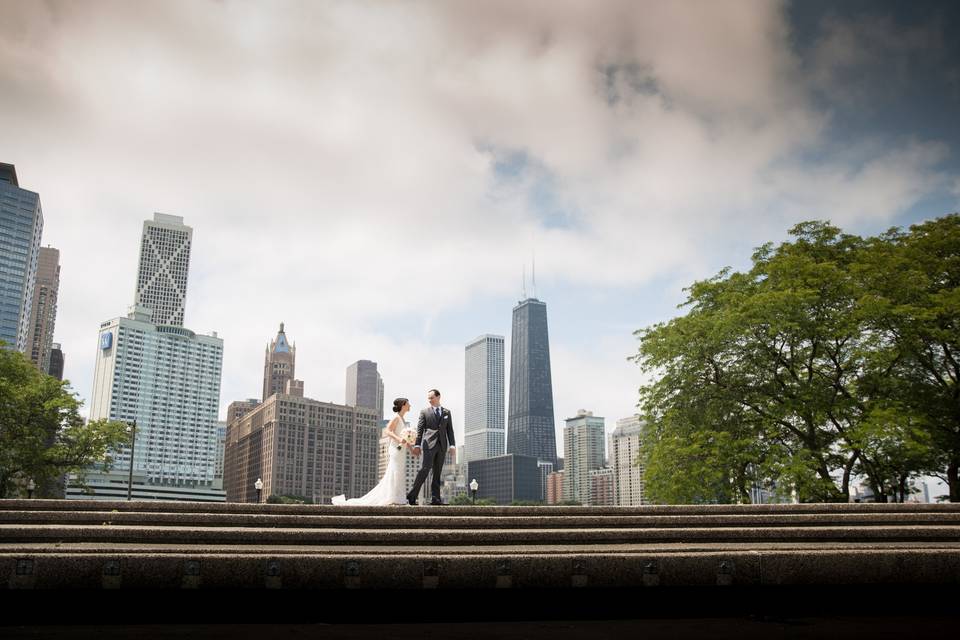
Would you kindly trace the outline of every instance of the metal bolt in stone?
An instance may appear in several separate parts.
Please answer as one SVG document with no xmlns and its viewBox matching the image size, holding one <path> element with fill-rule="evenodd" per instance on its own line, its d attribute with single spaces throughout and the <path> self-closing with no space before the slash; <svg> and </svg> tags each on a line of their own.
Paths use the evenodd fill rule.
<svg viewBox="0 0 960 640">
<path fill-rule="evenodd" d="M 345 575 L 348 577 L 358 577 L 360 572 L 360 565 L 358 561 L 348 561 L 345 565 Z"/>
<path fill-rule="evenodd" d="M 270 577 L 275 577 L 280 575 L 281 571 L 280 566 L 280 562 L 277 560 L 271 560 L 267 562 L 266 569 L 266 575 Z"/>
<path fill-rule="evenodd" d="M 16 567 L 16 575 L 33 575 L 33 564 L 34 564 L 32 559 L 18 559 Z"/>
<path fill-rule="evenodd" d="M 120 576 L 120 564 L 119 560 L 108 560 L 104 563 L 103 570 L 103 575 L 108 576 Z"/>
<path fill-rule="evenodd" d="M 433 589 L 439 587 L 439 562 L 435 561 L 425 561 L 423 564 L 423 568 L 422 587 L 426 589 Z"/>
<path fill-rule="evenodd" d="M 573 560 L 571 583 L 572 587 L 586 587 L 588 583 L 589 579 L 586 573 L 586 564 L 584 560 L 580 559 Z"/>
<path fill-rule="evenodd" d="M 659 586 L 660 582 L 658 561 L 654 560 L 649 560 L 644 562 L 642 570 L 642 582 L 644 586 L 652 587 Z"/>
<path fill-rule="evenodd" d="M 735 571 L 735 563 L 731 560 L 722 560 L 719 564 L 717 574 L 717 585 L 731 585 L 733 582 L 733 575 Z"/>
</svg>

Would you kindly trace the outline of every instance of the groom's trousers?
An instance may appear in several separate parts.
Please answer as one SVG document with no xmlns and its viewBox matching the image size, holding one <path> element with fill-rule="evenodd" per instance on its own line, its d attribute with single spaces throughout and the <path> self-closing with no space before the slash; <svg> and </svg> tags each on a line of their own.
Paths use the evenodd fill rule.
<svg viewBox="0 0 960 640">
<path fill-rule="evenodd" d="M 416 477 L 413 487 L 408 495 L 408 499 L 415 501 L 428 474 L 432 472 L 431 491 L 432 496 L 430 500 L 434 503 L 442 502 L 440 493 L 442 469 L 446 455 L 446 449 L 441 447 L 438 443 L 438 446 L 427 449 L 422 449 L 422 454 L 423 459 L 421 468 Z"/>
</svg>

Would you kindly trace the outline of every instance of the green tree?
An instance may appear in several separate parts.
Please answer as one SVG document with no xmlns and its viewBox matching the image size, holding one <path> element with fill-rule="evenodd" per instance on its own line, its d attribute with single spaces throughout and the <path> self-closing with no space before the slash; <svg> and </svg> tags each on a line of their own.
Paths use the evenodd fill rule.
<svg viewBox="0 0 960 640">
<path fill-rule="evenodd" d="M 805 222 L 790 230 L 793 240 L 775 247 L 768 243 L 754 253 L 750 271 L 738 274 L 726 268 L 713 278 L 693 284 L 688 290 L 688 314 L 637 332 L 641 344 L 634 360 L 656 380 L 640 389 L 640 400 L 647 421 L 644 450 L 648 494 L 656 502 L 749 502 L 751 486 L 775 486 L 780 493 L 796 493 L 802 502 L 848 501 L 851 476 L 864 475 L 880 497 L 903 495 L 906 480 L 934 465 L 935 440 L 924 431 L 930 421 L 919 407 L 895 401 L 905 390 L 897 386 L 891 367 L 905 361 L 895 335 L 881 329 L 886 308 L 868 295 L 896 264 L 882 255 L 891 245 L 891 237 L 863 240 L 822 222 Z"/>
<path fill-rule="evenodd" d="M 908 408 L 914 423 L 925 431 L 935 461 L 930 465 L 933 472 L 948 483 L 950 501 L 960 502 L 960 348 L 960 214 L 953 214 L 910 227 L 909 233 L 894 228 L 873 242 L 866 271 L 868 290 L 861 303 L 871 311 L 870 329 L 877 337 L 877 375 L 873 385 L 875 393 L 891 399 Z"/>
<path fill-rule="evenodd" d="M 34 480 L 38 488 L 37 497 L 52 497 L 56 479 L 66 473 L 78 473 L 82 484 L 84 469 L 98 463 L 108 470 L 111 464 L 111 452 L 130 438 L 125 424 L 101 420 L 85 423 L 79 412 L 81 402 L 69 389 L 69 381 L 60 381 L 39 371 L 20 353 L 4 348 L 0 342 L 0 498 L 15 495 L 29 479 Z"/>
<path fill-rule="evenodd" d="M 459 494 L 452 497 L 449 503 L 450 505 L 467 506 L 473 506 L 474 504 L 477 506 L 496 506 L 496 502 L 491 498 L 478 498 L 475 503 L 468 494 Z"/>
<path fill-rule="evenodd" d="M 284 494 L 272 494 L 267 498 L 266 502 L 272 504 L 311 504 L 311 501 L 307 498 L 303 496 Z"/>
<path fill-rule="evenodd" d="M 936 452 L 931 435 L 921 416 L 912 415 L 908 408 L 894 404 L 882 406 L 877 407 L 854 429 L 850 436 L 853 445 L 861 452 L 860 466 L 869 472 L 865 474 L 877 501 L 887 502 L 890 497 L 903 503 L 909 494 L 909 480 L 929 471 L 936 463 Z"/>
</svg>

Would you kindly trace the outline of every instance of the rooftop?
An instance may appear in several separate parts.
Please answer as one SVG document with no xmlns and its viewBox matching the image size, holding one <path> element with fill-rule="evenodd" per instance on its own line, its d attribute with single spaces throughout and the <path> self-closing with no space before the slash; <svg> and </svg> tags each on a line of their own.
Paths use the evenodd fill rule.
<svg viewBox="0 0 960 640">
<path fill-rule="evenodd" d="M 0 163 L 0 181 L 11 183 L 14 186 L 19 187 L 18 179 L 16 173 L 14 164 L 4 163 Z"/>
</svg>

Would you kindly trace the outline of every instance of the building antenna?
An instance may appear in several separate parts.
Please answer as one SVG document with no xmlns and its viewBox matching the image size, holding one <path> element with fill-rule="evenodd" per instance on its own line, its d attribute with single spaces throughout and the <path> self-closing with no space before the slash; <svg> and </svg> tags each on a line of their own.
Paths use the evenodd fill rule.
<svg viewBox="0 0 960 640">
<path fill-rule="evenodd" d="M 525 263 L 522 269 L 522 300 L 527 300 L 526 287 L 525 265 Z"/>
<path fill-rule="evenodd" d="M 532 251 L 532 276 L 533 296 L 536 300 L 537 296 L 536 288 L 535 265 L 535 248 Z"/>
</svg>

